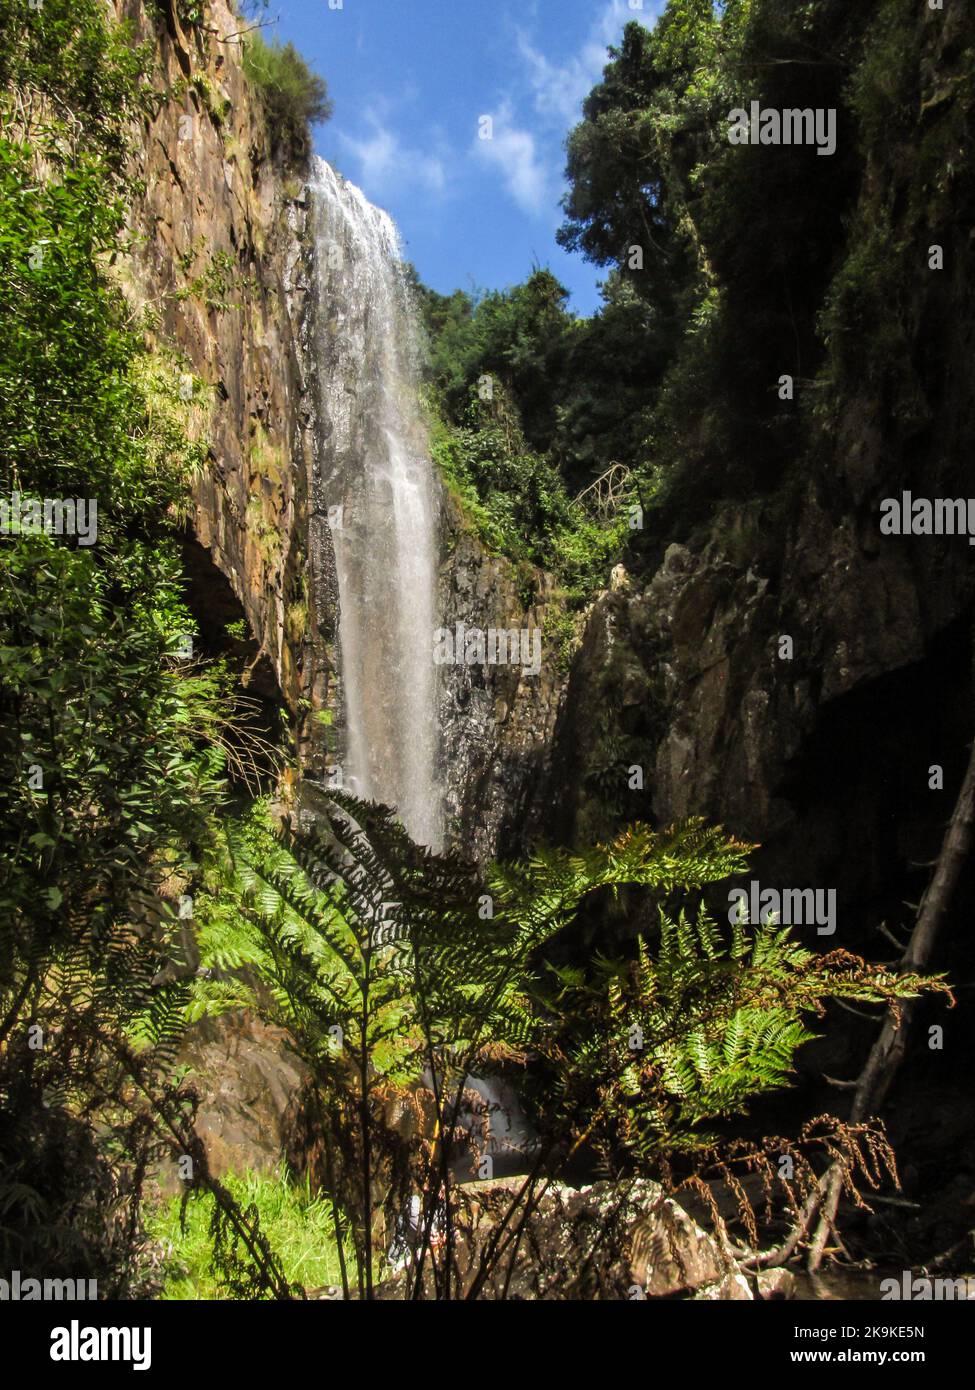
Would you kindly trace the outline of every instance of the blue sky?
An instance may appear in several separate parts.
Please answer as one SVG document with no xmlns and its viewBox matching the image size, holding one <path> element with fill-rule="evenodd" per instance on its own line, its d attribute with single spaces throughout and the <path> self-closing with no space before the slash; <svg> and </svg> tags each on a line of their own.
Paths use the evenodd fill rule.
<svg viewBox="0 0 975 1390">
<path fill-rule="evenodd" d="M 525 279 L 535 262 L 551 268 L 572 293 L 571 308 L 582 315 L 599 307 L 597 282 L 606 272 L 557 247 L 554 234 L 563 219 L 557 203 L 564 190 L 564 137 L 580 116 L 581 101 L 602 72 L 608 44 L 616 43 L 628 19 L 652 23 L 664 0 L 350 0 L 302 0 L 271 0 L 269 15 L 278 21 L 273 32 L 296 45 L 328 82 L 335 109 L 333 120 L 317 131 L 316 150 L 396 219 L 408 255 L 426 283 L 441 291 L 502 288 Z M 493 118 L 492 139 L 478 138 L 483 116 Z"/>
</svg>

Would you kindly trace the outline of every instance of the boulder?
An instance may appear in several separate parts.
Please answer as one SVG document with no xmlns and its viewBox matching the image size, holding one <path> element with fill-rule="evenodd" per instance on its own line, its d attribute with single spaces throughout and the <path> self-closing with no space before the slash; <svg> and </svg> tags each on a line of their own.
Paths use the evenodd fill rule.
<svg viewBox="0 0 975 1390">
<path fill-rule="evenodd" d="M 507 1253 L 489 1275 L 477 1295 L 484 1299 L 547 1300 L 642 1300 L 683 1295 L 718 1300 L 752 1300 L 751 1287 L 713 1237 L 706 1232 L 653 1181 L 637 1180 L 624 1183 L 601 1182 L 577 1190 L 555 1182 L 544 1188 L 523 1228 L 512 1258 Z M 470 1290 L 482 1255 L 524 1180 L 511 1177 L 502 1181 L 465 1185 L 457 1189 L 456 1246 L 462 1296 Z M 403 1273 L 384 1284 L 379 1296 L 391 1300 L 404 1295 Z M 516 1218 L 508 1226 L 517 1232 Z"/>
<path fill-rule="evenodd" d="M 179 1060 L 189 1067 L 191 1081 L 199 1097 L 196 1128 L 204 1142 L 211 1171 L 215 1174 L 275 1171 L 288 1150 L 296 1104 L 304 1088 L 308 1074 L 289 1046 L 288 1036 L 283 1030 L 266 1025 L 247 1012 L 235 1012 L 214 1020 L 204 1020 L 189 1030 Z M 178 1190 L 175 1166 L 167 1163 L 157 1177 L 165 1190 Z"/>
</svg>

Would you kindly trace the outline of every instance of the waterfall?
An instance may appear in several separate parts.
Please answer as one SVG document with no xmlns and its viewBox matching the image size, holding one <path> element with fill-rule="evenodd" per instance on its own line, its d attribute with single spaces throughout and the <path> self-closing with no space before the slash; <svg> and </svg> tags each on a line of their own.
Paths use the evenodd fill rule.
<svg viewBox="0 0 975 1390">
<path fill-rule="evenodd" d="M 443 798 L 439 779 L 438 670 L 433 661 L 433 637 L 437 622 L 439 508 L 421 399 L 416 321 L 393 221 L 323 161 L 317 159 L 309 187 L 314 245 L 314 350 L 318 389 L 317 505 L 327 507 L 338 578 L 343 784 L 360 797 L 394 806 L 414 840 L 438 850 L 443 843 Z"/>
</svg>

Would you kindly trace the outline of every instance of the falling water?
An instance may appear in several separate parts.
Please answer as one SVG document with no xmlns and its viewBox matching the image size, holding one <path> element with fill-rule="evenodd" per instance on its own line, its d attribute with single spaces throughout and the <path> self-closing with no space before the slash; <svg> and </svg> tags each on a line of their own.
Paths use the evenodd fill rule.
<svg viewBox="0 0 975 1390">
<path fill-rule="evenodd" d="M 319 435 L 317 491 L 328 512 L 337 567 L 344 746 L 342 763 L 344 782 L 356 795 L 395 806 L 413 839 L 437 849 L 442 845 L 442 796 L 438 778 L 437 668 L 432 658 L 437 609 L 438 505 L 419 390 L 416 323 L 393 222 L 323 161 L 317 161 L 310 187 L 315 244 L 316 361 L 319 396 Z"/>
</svg>

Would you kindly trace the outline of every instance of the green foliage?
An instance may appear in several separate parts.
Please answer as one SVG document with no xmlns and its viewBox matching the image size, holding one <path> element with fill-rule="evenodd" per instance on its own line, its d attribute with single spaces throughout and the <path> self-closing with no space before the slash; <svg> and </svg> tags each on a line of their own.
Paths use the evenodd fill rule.
<svg viewBox="0 0 975 1390">
<path fill-rule="evenodd" d="M 601 286 L 603 305 L 587 320 L 577 320 L 570 340 L 563 380 L 558 384 L 555 407 L 556 427 L 550 450 L 571 487 L 581 489 L 614 462 L 633 468 L 646 457 L 651 420 L 650 407 L 654 392 L 667 366 L 670 344 L 661 314 L 651 310 L 629 282 L 614 269 Z"/>
<path fill-rule="evenodd" d="M 745 869 L 747 847 L 698 822 L 661 834 L 638 824 L 607 845 L 583 850 L 541 849 L 524 862 L 493 866 L 482 885 L 471 867 L 416 847 L 388 812 L 337 794 L 314 835 L 278 842 L 266 818 L 229 828 L 226 855 L 211 859 L 201 946 L 210 976 L 194 985 L 196 1012 L 251 1006 L 288 1030 L 313 1079 L 307 1104 L 325 1151 L 320 1181 L 334 1205 L 336 1241 L 352 1240 L 360 1296 L 371 1296 L 378 1263 L 413 1193 L 422 1200 L 415 1247 L 407 1257 L 406 1294 L 427 1289 L 424 1268 L 438 1297 L 452 1297 L 462 1285 L 453 1242 L 453 1166 L 466 1147 L 477 1152 L 490 1133 L 490 1117 L 471 1098 L 469 1078 L 487 1078 L 531 1057 L 551 1069 L 555 1089 L 539 1112 L 536 1174 L 555 1171 L 586 1143 L 610 1166 L 663 1175 L 674 1152 L 695 1153 L 714 1145 L 705 1123 L 741 1111 L 752 1098 L 787 1082 L 795 1052 L 810 1035 L 802 1022 L 830 997 L 882 1002 L 912 996 L 932 983 L 874 968 L 843 952 L 817 958 L 771 924 L 721 933 L 701 906 L 691 912 L 670 905 Z M 544 957 L 592 894 L 649 889 L 660 906 L 660 937 L 655 949 L 641 941 L 628 961 L 597 961 L 591 969 L 546 970 Z M 467 1296 L 484 1282 L 483 1268 Z"/>
<path fill-rule="evenodd" d="M 200 838 L 208 809 L 215 804 L 222 759 L 197 742 L 209 715 L 211 690 L 204 679 L 181 674 L 176 656 L 177 636 L 192 629 L 178 596 L 179 566 L 171 549 L 133 541 L 120 554 L 96 558 L 90 550 L 70 550 L 44 535 L 5 547 L 0 602 L 0 705 L 2 709 L 0 815 L 6 849 L 0 872 L 0 904 L 7 922 L 0 987 L 13 988 L 18 959 L 29 959 L 29 939 L 49 910 L 48 930 L 72 937 L 81 919 L 107 928 L 125 910 L 134 887 L 146 879 L 148 854 L 156 861 L 156 877 L 163 875 L 185 841 Z"/>
<path fill-rule="evenodd" d="M 0 307 L 6 327 L 0 347 L 0 424 L 6 441 L 0 471 L 0 486 L 52 497 L 94 497 L 100 499 L 100 528 L 109 531 L 135 523 L 147 513 L 156 513 L 178 498 L 186 481 L 172 457 L 160 457 L 146 430 L 146 400 L 134 375 L 140 345 L 122 296 L 108 281 L 100 265 L 101 257 L 119 250 L 124 208 L 101 159 L 82 152 L 60 181 L 36 182 L 29 147 L 4 141 L 0 143 Z"/>
<path fill-rule="evenodd" d="M 150 1165 L 170 1153 L 193 1157 L 196 1183 L 213 1194 L 215 1256 L 237 1288 L 288 1297 L 291 1290 L 258 1228 L 211 1175 L 193 1121 L 194 1095 L 173 1072 L 186 1018 L 187 945 L 171 904 L 174 880 L 186 884 L 225 794 L 224 767 L 240 756 L 227 732 L 226 681 L 220 670 L 193 667 L 178 655 L 179 639 L 194 629 L 184 602 L 177 527 L 191 476 L 207 453 L 197 386 L 170 352 L 150 353 L 107 266 L 125 246 L 126 209 L 135 189 L 124 173 L 128 134 L 151 109 L 144 50 L 133 49 L 100 0 L 46 0 L 40 11 L 0 3 L 0 64 L 9 83 L 0 99 L 0 305 L 5 329 L 0 349 L 0 496 L 83 499 L 97 506 L 97 536 L 90 525 L 86 543 L 41 531 L 4 535 L 0 547 L 0 908 L 0 1265 L 98 1278 L 105 1297 L 139 1291 L 142 1188 Z"/>
<path fill-rule="evenodd" d="M 49 950 L 55 925 L 60 936 L 74 932 L 76 915 L 105 928 L 130 905 L 132 892 L 147 889 L 147 850 L 158 849 L 157 878 L 178 841 L 198 838 L 206 808 L 216 803 L 219 766 L 199 741 L 203 708 L 212 692 L 181 675 L 173 658 L 177 636 L 193 628 L 178 595 L 179 567 L 173 542 L 158 538 L 204 451 L 185 437 L 190 404 L 177 399 L 178 365 L 146 355 L 122 296 L 105 273 L 104 257 L 117 251 L 125 214 L 125 188 L 101 126 L 90 133 L 67 117 L 28 129 L 30 143 L 0 139 L 0 301 L 6 329 L 0 349 L 0 419 L 5 438 L 0 488 L 31 496 L 91 498 L 98 506 L 97 541 L 85 549 L 43 534 L 7 537 L 0 555 L 4 637 L 0 699 L 4 712 L 0 810 L 8 846 L 0 890 L 12 923 L 1 984 L 14 992 L 43 964 L 35 933 Z M 96 92 L 105 87 L 117 103 L 111 119 L 120 122 L 140 111 L 141 92 L 118 53 L 119 38 L 99 6 L 79 5 L 70 13 L 54 2 L 26 20 L 30 35 L 14 46 L 25 105 L 35 93 L 55 94 L 47 49 L 55 38 L 84 50 Z M 70 167 L 53 160 L 50 177 L 38 180 L 33 161 L 51 157 L 70 139 L 75 153 Z"/>
<path fill-rule="evenodd" d="M 844 221 L 864 164 L 845 80 L 866 47 L 878 54 L 887 40 L 872 22 L 870 8 L 820 0 L 784 7 L 771 0 L 734 0 L 719 7 L 706 0 L 671 0 L 652 32 L 630 23 L 568 140 L 566 219 L 558 240 L 617 273 L 649 309 L 664 348 L 664 365 L 645 398 L 643 455 L 635 460 L 639 484 L 654 501 L 645 551 L 651 564 L 660 555 L 652 533 L 683 534 L 706 523 L 717 500 L 760 494 L 776 486 L 809 441 L 800 431 L 809 411 L 803 384 L 813 378 L 824 357 L 817 319 L 844 240 Z M 728 113 L 755 100 L 766 106 L 837 109 L 840 144 L 829 160 L 809 148 L 732 146 L 727 138 Z M 799 386 L 799 406 L 779 402 L 775 384 L 788 371 Z"/>
<path fill-rule="evenodd" d="M 632 961 L 600 961 L 591 980 L 573 969 L 560 972 L 564 988 L 560 998 L 575 1044 L 569 1046 L 571 1060 L 557 1078 L 567 1109 L 577 1109 L 576 1128 L 609 1164 L 618 1164 L 625 1152 L 633 1162 L 652 1165 L 666 1155 L 710 1149 L 719 1137 L 706 1124 L 744 1113 L 754 1097 L 788 1084 L 796 1051 L 814 1036 L 806 1027 L 804 1017 L 820 1015 L 828 998 L 883 1004 L 912 997 L 940 984 L 870 965 L 842 950 L 821 956 L 798 945 L 788 929 L 771 922 L 720 929 L 702 904 L 694 915 L 659 909 L 659 939 L 652 949 L 641 938 Z M 695 840 L 702 832 L 693 825 L 685 833 Z M 591 1096 L 600 1096 L 599 1110 L 593 1114 Z"/>
<path fill-rule="evenodd" d="M 579 624 L 577 616 L 562 606 L 547 605 L 542 633 L 544 649 L 553 653 L 556 667 L 560 672 L 566 672 L 570 669 L 572 657 L 575 651 L 579 634 Z"/>
<path fill-rule="evenodd" d="M 459 292 L 448 298 L 427 290 L 412 276 L 427 330 L 433 413 L 443 422 L 436 431 L 434 453 L 442 474 L 460 498 L 485 544 L 517 561 L 527 561 L 555 573 L 573 606 L 607 585 L 610 569 L 623 558 L 630 536 L 624 507 L 636 497 L 628 491 L 615 514 L 597 519 L 572 499 L 615 463 L 631 466 L 643 456 L 649 425 L 647 400 L 664 367 L 666 345 L 657 318 L 616 272 L 603 288 L 604 306 L 589 320 L 576 319 L 566 308 L 567 293 L 549 271 L 536 269 L 523 286 L 474 298 Z"/>
<path fill-rule="evenodd" d="M 10 127 L 16 124 L 20 138 L 43 138 L 49 158 L 68 164 L 77 147 L 94 150 L 110 172 L 120 175 L 131 144 L 133 119 L 153 113 L 159 99 L 150 82 L 151 44 L 133 45 L 130 26 L 106 23 L 105 7 L 100 0 L 45 0 L 40 9 L 28 9 L 25 0 L 0 0 L 0 89 L 3 93 L 3 138 L 10 139 Z M 17 89 L 35 92 L 26 129 L 23 108 L 15 120 L 10 98 Z"/>
<path fill-rule="evenodd" d="M 963 240 L 975 201 L 975 186 L 963 154 L 971 140 L 975 114 L 975 42 L 969 34 L 944 54 L 937 51 L 938 32 L 929 24 L 918 38 L 916 8 L 906 0 L 887 0 L 878 8 L 869 39 L 849 84 L 849 102 L 871 170 L 870 198 L 860 202 L 851 221 L 848 242 L 820 314 L 819 328 L 828 351 L 821 375 L 824 398 L 819 412 L 828 427 L 845 399 L 866 389 L 884 406 L 898 434 L 916 435 L 932 421 L 938 391 L 915 348 L 919 330 L 919 279 L 928 277 L 927 322 L 956 317 L 953 284 L 940 288 L 942 278 L 951 280 L 952 245 Z M 926 271 L 932 242 L 944 248 L 948 274 Z"/>
<path fill-rule="evenodd" d="M 851 250 L 834 281 L 821 320 L 830 355 L 827 368 L 832 389 L 843 386 L 870 390 L 881 395 L 890 392 L 893 414 L 899 425 L 915 433 L 929 418 L 911 350 L 911 327 L 904 300 L 905 280 L 903 263 L 906 255 L 922 256 L 921 249 L 896 241 L 888 219 L 863 228 L 863 236 Z M 871 352 L 864 354 L 861 332 L 864 323 L 872 324 Z"/>
<path fill-rule="evenodd" d="M 206 13 L 205 0 L 175 0 L 176 10 L 182 24 L 191 25 L 202 23 Z"/>
<path fill-rule="evenodd" d="M 434 342 L 432 372 L 444 394 L 448 411 L 457 419 L 466 406 L 471 383 L 483 375 L 494 374 L 507 386 L 518 405 L 522 428 L 528 444 L 543 449 L 550 440 L 555 426 L 554 402 L 573 321 L 565 312 L 566 291 L 548 270 L 536 270 L 524 284 L 508 292 L 485 294 L 474 304 L 465 296 L 455 296 L 444 303 L 440 296 L 431 296 L 431 311 L 442 323 Z"/>
<path fill-rule="evenodd" d="M 649 385 L 658 377 L 663 365 L 661 337 L 646 307 L 619 277 L 612 274 L 604 287 L 604 307 L 588 321 L 576 318 L 566 308 L 567 293 L 549 271 L 536 270 L 522 286 L 473 298 L 460 292 L 443 297 L 414 281 L 430 344 L 429 373 L 440 409 L 450 425 L 470 427 L 472 410 L 490 399 L 502 401 L 508 430 L 517 430 L 532 453 L 543 455 L 567 488 L 578 490 L 613 461 L 632 462 L 646 433 L 643 415 Z"/>
<path fill-rule="evenodd" d="M 232 296 L 255 289 L 256 283 L 252 278 L 242 275 L 236 258 L 229 251 L 217 251 L 208 260 L 201 274 L 192 278 L 176 294 L 177 301 L 195 297 L 209 308 L 221 311 L 241 308 L 241 304 L 233 302 Z M 188 253 L 181 261 L 181 269 L 188 272 L 195 258 L 194 253 Z"/>
<path fill-rule="evenodd" d="M 326 1202 L 312 1193 L 308 1182 L 296 1183 L 283 1166 L 270 1173 L 248 1172 L 240 1176 L 229 1175 L 226 1180 L 227 1191 L 242 1209 L 257 1211 L 261 1228 L 279 1255 L 288 1282 L 310 1290 L 340 1286 L 340 1266 L 334 1244 L 331 1210 Z M 210 1232 L 215 1199 L 206 1192 L 192 1195 L 187 1203 L 177 1196 L 147 1212 L 147 1238 L 161 1255 L 163 1286 L 159 1297 L 171 1300 L 216 1300 L 226 1297 L 227 1290 L 221 1271 L 213 1267 L 213 1244 Z"/>
<path fill-rule="evenodd" d="M 313 72 L 292 44 L 269 43 L 256 31 L 248 36 L 244 50 L 244 73 L 262 98 L 272 150 L 290 164 L 301 164 L 310 152 L 310 127 L 328 120 L 333 112 L 325 80 Z"/>
<path fill-rule="evenodd" d="M 559 242 L 608 270 L 602 309 L 586 321 L 570 314 L 561 285 L 544 269 L 504 293 L 442 296 L 418 290 L 431 344 L 430 379 L 447 427 L 462 432 L 443 464 L 484 535 L 500 549 L 557 571 L 567 540 L 583 552 L 565 586 L 580 594 L 607 582 L 596 536 L 551 525 L 549 511 L 515 495 L 536 485 L 539 458 L 560 477 L 567 500 L 615 463 L 624 464 L 646 514 L 644 532 L 628 538 L 626 566 L 636 572 L 657 568 L 664 543 L 716 534 L 716 515 L 787 489 L 830 463 L 838 419 L 862 415 L 864 392 L 889 430 L 892 458 L 904 436 L 919 438 L 937 413 L 945 363 L 938 348 L 918 354 L 918 338 L 942 339 L 957 320 L 957 280 L 975 196 L 964 153 L 973 135 L 975 50 L 964 26 L 949 43 L 912 0 L 880 0 L 870 5 L 814 0 L 783 6 L 779 0 L 669 0 L 654 28 L 628 23 L 567 142 L 567 193 Z M 733 146 L 727 138 L 729 113 L 756 100 L 762 108 L 836 110 L 838 144 L 829 159 L 808 146 Z M 934 241 L 946 248 L 946 274 L 926 270 Z M 502 402 L 492 413 L 477 392 L 487 376 Z M 779 398 L 782 376 L 793 377 L 794 400 Z"/>
<path fill-rule="evenodd" d="M 570 602 L 577 603 L 607 582 L 610 568 L 617 562 L 628 534 L 625 519 L 602 526 L 567 496 L 560 474 L 545 457 L 528 450 L 500 391 L 494 403 L 472 402 L 466 418 L 469 423 L 457 428 L 435 426 L 430 453 L 486 546 L 515 560 L 551 571 L 558 577 Z"/>
<path fill-rule="evenodd" d="M 325 1185 L 336 1207 L 337 1242 L 354 1241 L 359 1292 L 369 1296 L 373 1282 L 373 1242 L 377 1221 L 391 1233 L 413 1190 L 421 1191 L 432 1208 L 459 1139 L 456 1133 L 465 1078 L 521 1046 L 534 1028 L 518 975 L 532 944 L 532 932 L 512 923 L 490 937 L 483 933 L 473 870 L 452 859 L 439 859 L 414 845 L 389 813 L 338 795 L 326 827 L 311 836 L 278 845 L 260 820 L 227 831 L 227 858 L 212 862 L 212 899 L 202 907 L 201 954 L 213 977 L 197 985 L 197 1008 L 253 1007 L 288 1029 L 313 1078 L 313 1095 L 306 1100 L 325 1148 Z M 427 1100 L 436 1118 L 433 1141 L 400 1130 L 389 1117 L 392 1104 L 402 1105 L 427 1068 L 435 1079 Z"/>
<path fill-rule="evenodd" d="M 675 295 L 693 272 L 693 262 L 681 218 L 683 188 L 679 187 L 666 142 L 675 122 L 675 108 L 693 78 L 696 65 L 692 56 L 695 44 L 682 46 L 691 51 L 679 65 L 664 58 L 663 36 L 677 13 L 685 19 L 688 6 L 670 6 L 653 34 L 634 21 L 626 26 L 619 50 L 611 50 L 612 60 L 584 104 L 584 121 L 569 135 L 567 172 L 571 187 L 565 203 L 568 219 L 558 238 L 567 249 L 578 249 L 600 265 L 616 265 L 644 296 L 672 312 Z M 699 0 L 694 6 L 696 26 L 710 30 L 718 21 L 709 0 Z M 631 270 L 630 247 L 642 248 L 643 267 Z"/>
</svg>

